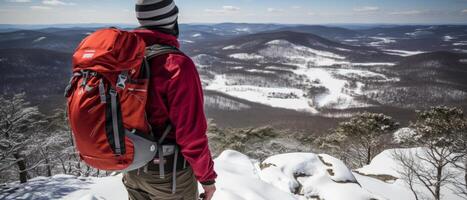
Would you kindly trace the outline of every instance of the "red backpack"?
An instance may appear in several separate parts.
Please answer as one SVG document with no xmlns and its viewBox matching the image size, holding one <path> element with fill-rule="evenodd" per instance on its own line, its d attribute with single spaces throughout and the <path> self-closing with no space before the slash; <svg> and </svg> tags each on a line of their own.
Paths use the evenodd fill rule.
<svg viewBox="0 0 467 200">
<path fill-rule="evenodd" d="M 149 60 L 159 55 L 178 52 L 175 47 L 156 45 L 146 48 L 145 42 L 134 33 L 120 30 L 113 28 L 109 28 L 96 31 L 81 42 L 73 56 L 73 75 L 64 95 L 68 98 L 68 116 L 76 147 L 82 160 L 94 168 L 110 171 L 129 171 L 143 167 L 154 158 L 161 145 L 159 145 L 171 129 L 169 127 L 157 142 L 152 132 L 145 111 L 147 99 L 150 74 Z"/>
</svg>

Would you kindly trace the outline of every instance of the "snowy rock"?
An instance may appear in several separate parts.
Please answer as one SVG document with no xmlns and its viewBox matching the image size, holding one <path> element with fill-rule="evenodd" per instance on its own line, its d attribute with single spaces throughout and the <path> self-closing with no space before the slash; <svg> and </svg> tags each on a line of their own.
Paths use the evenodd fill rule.
<svg viewBox="0 0 467 200">
<path fill-rule="evenodd" d="M 339 160 L 326 154 L 298 153 L 292 153 L 273 156 L 263 161 L 261 165 L 263 168 L 260 173 L 260 177 L 266 182 L 270 183 L 282 190 L 288 192 L 293 193 L 306 198 L 315 198 L 331 200 L 340 200 L 344 199 L 351 200 L 367 200 L 372 198 L 377 199 L 379 198 L 361 188 L 351 171 Z"/>
<path fill-rule="evenodd" d="M 257 169 L 251 160 L 247 156 L 235 151 L 227 150 L 222 153 L 215 161 L 215 168 L 219 176 L 217 180 L 217 186 L 218 190 L 214 196 L 214 200 L 289 200 L 295 200 L 296 198 L 292 194 L 279 190 L 273 186 L 261 180 L 258 175 Z"/>
</svg>

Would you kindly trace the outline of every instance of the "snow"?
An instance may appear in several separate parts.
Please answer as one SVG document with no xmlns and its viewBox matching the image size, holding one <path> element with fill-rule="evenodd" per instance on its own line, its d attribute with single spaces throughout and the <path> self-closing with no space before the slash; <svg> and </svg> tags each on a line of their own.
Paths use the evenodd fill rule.
<svg viewBox="0 0 467 200">
<path fill-rule="evenodd" d="M 260 50 L 259 54 L 265 57 L 273 59 L 282 59 L 287 61 L 285 64 L 313 66 L 328 66 L 344 64 L 348 64 L 350 62 L 345 61 L 345 57 L 340 55 L 335 54 L 331 52 L 323 51 L 314 49 L 301 45 L 297 45 L 285 40 L 273 40 L 266 43 L 266 47 Z"/>
<path fill-rule="evenodd" d="M 242 66 L 234 66 L 236 67 L 232 67 L 232 69 L 238 70 L 243 69 L 245 68 Z"/>
<path fill-rule="evenodd" d="M 240 48 L 234 45 L 230 45 L 225 47 L 224 46 L 223 50 L 229 50 L 238 49 Z"/>
<path fill-rule="evenodd" d="M 369 37 L 372 39 L 377 40 L 374 42 L 369 43 L 370 46 L 374 46 L 377 47 L 382 46 L 386 44 L 396 43 L 395 42 L 397 41 L 393 39 L 395 38 L 376 37 Z"/>
<path fill-rule="evenodd" d="M 90 178 L 78 177 L 67 175 L 57 175 L 49 178 L 43 177 L 39 177 L 29 180 L 29 182 L 21 186 L 17 183 L 9 184 L 15 189 L 14 193 L 4 192 L 0 193 L 0 199 L 13 200 L 35 200 L 50 199 L 73 200 L 82 200 L 105 199 L 111 200 L 116 199 L 127 199 L 127 193 L 121 181 L 121 176 L 113 176 L 102 178 Z"/>
<path fill-rule="evenodd" d="M 246 28 L 236 28 L 235 30 L 239 32 L 251 32 L 250 28 L 244 27 Z"/>
<path fill-rule="evenodd" d="M 272 184 L 283 191 L 291 193 L 298 193 L 307 198 L 319 197 L 320 199 L 335 200 L 340 200 L 345 199 L 350 200 L 378 198 L 377 196 L 371 194 L 359 186 L 353 174 L 340 160 L 325 154 L 301 153 L 291 153 L 289 154 L 284 154 L 271 157 L 262 162 L 263 166 L 268 166 L 259 172 L 261 179 Z"/>
<path fill-rule="evenodd" d="M 203 35 L 199 33 L 196 33 L 191 36 L 194 38 L 200 37 Z"/>
<path fill-rule="evenodd" d="M 374 193 L 385 197 L 390 200 L 410 200 L 415 199 L 408 186 L 402 179 L 400 172 L 402 168 L 398 162 L 393 159 L 394 153 L 401 153 L 405 155 L 412 155 L 416 154 L 420 155 L 424 155 L 427 150 L 423 148 L 411 148 L 407 149 L 391 149 L 383 151 L 372 160 L 370 164 L 354 171 L 368 175 L 389 175 L 398 179 L 392 182 L 385 182 L 374 179 L 367 176 L 356 175 L 357 179 L 362 185 L 365 188 Z M 460 200 L 464 198 L 458 196 L 451 191 L 452 185 L 448 184 L 442 187 L 443 200 Z M 428 197 L 431 195 L 428 190 L 423 187 L 420 183 L 416 183 L 415 188 L 417 191 L 422 192 L 422 195 Z M 427 162 L 420 159 L 414 161 L 417 163 L 421 163 L 421 166 L 430 166 Z M 458 173 L 451 165 L 448 165 L 446 170 L 451 172 Z M 461 176 L 459 173 L 459 177 L 463 177 L 463 173 Z"/>
<path fill-rule="evenodd" d="M 459 49 L 457 48 L 452 50 L 457 51 L 463 53 L 467 53 L 467 50 L 465 49 Z"/>
<path fill-rule="evenodd" d="M 341 200 L 367 200 L 371 199 L 386 200 L 414 200 L 413 195 L 406 184 L 401 180 L 398 171 L 400 167 L 392 156 L 395 151 L 407 154 L 423 152 L 423 148 L 414 148 L 412 149 L 393 149 L 387 150 L 376 156 L 370 164 L 353 172 L 341 161 L 326 154 L 302 153 L 291 153 L 272 156 L 261 162 L 250 158 L 242 153 L 231 150 L 226 150 L 215 159 L 215 169 L 218 174 L 216 186 L 217 190 L 212 200 L 305 200 L 312 199 Z M 0 199 L 11 200 L 39 200 L 46 199 L 69 200 L 125 200 L 129 198 L 121 180 L 121 175 L 102 178 L 84 177 L 78 177 L 66 175 L 57 175 L 49 178 L 41 177 L 32 179 L 26 184 L 11 183 L 6 185 L 11 189 L 0 189 Z M 443 200 L 460 200 L 463 199 L 446 188 L 442 188 Z M 392 175 L 396 180 L 384 181 L 366 175 Z M 417 190 L 424 192 L 424 196 L 431 195 L 419 185 L 415 185 Z M 201 193 L 203 188 L 199 187 Z"/>
<path fill-rule="evenodd" d="M 401 50 L 385 49 L 386 54 L 392 55 L 396 55 L 406 57 L 415 55 L 425 53 L 424 51 L 413 51 Z"/>
<path fill-rule="evenodd" d="M 417 136 L 417 134 L 413 129 L 405 127 L 398 130 L 393 134 L 393 138 L 396 143 L 401 143 L 405 141 L 407 141 L 407 139 L 415 139 L 417 138 L 413 138 Z"/>
<path fill-rule="evenodd" d="M 219 157 L 215 159 L 215 169 L 218 174 L 218 177 L 216 185 L 218 189 L 214 196 L 213 200 L 295 200 L 296 198 L 292 194 L 279 190 L 266 182 L 262 181 L 258 175 L 259 169 L 255 166 L 255 162 L 248 157 L 238 152 L 230 150 L 226 150 Z"/>
<path fill-rule="evenodd" d="M 447 35 L 443 37 L 443 41 L 449 42 L 450 41 L 456 38 L 453 37 L 448 35 Z"/>
<path fill-rule="evenodd" d="M 351 63 L 352 66 L 393 66 L 397 65 L 395 63 L 379 62 L 372 62 L 370 63 Z"/>
<path fill-rule="evenodd" d="M 246 72 L 257 73 L 272 74 L 277 73 L 273 71 L 264 70 L 254 69 L 249 69 L 245 71 L 248 71 Z"/>
<path fill-rule="evenodd" d="M 389 183 L 373 178 L 355 173 L 354 174 L 356 178 L 363 188 L 374 194 L 377 194 L 384 197 L 389 200 L 414 200 L 413 195 L 407 187 L 403 184 L 401 180 L 398 180 L 394 183 Z"/>
<path fill-rule="evenodd" d="M 342 109 L 364 107 L 368 107 L 369 105 L 358 101 L 350 94 L 357 94 L 362 93 L 361 89 L 363 85 L 360 84 L 360 87 L 353 89 L 348 88 L 349 81 L 339 78 L 335 75 L 345 75 L 352 71 L 348 69 L 339 69 L 317 68 L 305 68 L 303 67 L 293 71 L 297 74 L 305 75 L 311 81 L 313 86 L 320 87 L 324 87 L 328 89 L 328 92 L 320 95 L 316 97 L 316 101 L 314 105 L 319 108 L 322 107 L 329 107 L 337 109 Z M 361 71 L 357 70 L 353 70 L 353 73 L 371 75 L 371 72 Z M 383 76 L 381 75 L 377 74 L 377 76 Z"/>
<path fill-rule="evenodd" d="M 230 111 L 235 110 L 233 111 L 243 110 L 251 108 L 250 106 L 233 100 L 225 97 L 219 96 L 211 96 L 209 95 L 205 97 L 205 105 L 212 107 L 214 107 L 221 110 L 226 110 Z"/>
<path fill-rule="evenodd" d="M 459 42 L 453 43 L 454 46 L 467 46 L 467 41 L 463 41 Z"/>
<path fill-rule="evenodd" d="M 231 58 L 243 60 L 259 60 L 264 59 L 264 57 L 256 54 L 239 53 L 235 53 L 237 54 L 232 54 L 228 56 Z"/>
<path fill-rule="evenodd" d="M 46 39 L 46 37 L 40 37 L 36 39 L 32 42 L 35 43 L 36 43 Z"/>
<path fill-rule="evenodd" d="M 196 43 L 194 41 L 190 40 L 178 40 L 182 43 L 189 44 Z"/>
<path fill-rule="evenodd" d="M 284 67 L 271 66 L 267 66 L 266 68 L 265 66 L 265 69 L 274 70 L 279 70 L 288 71 L 291 69 Z"/>
<path fill-rule="evenodd" d="M 305 94 L 302 90 L 293 88 L 283 88 L 265 87 L 246 85 L 229 85 L 226 75 L 216 75 L 215 78 L 205 89 L 209 90 L 218 91 L 229 95 L 235 97 L 253 102 L 264 104 L 273 107 L 304 111 L 309 112 L 315 113 L 316 111 L 310 107 L 308 98 L 304 97 Z"/>
<path fill-rule="evenodd" d="M 266 105 L 273 107 L 316 113 L 318 109 L 323 108 L 342 109 L 368 107 L 372 105 L 363 102 L 356 99 L 357 96 L 363 94 L 364 83 L 359 81 L 353 83 L 349 80 L 362 79 L 367 79 L 380 82 L 399 81 L 399 79 L 393 78 L 389 78 L 382 74 L 365 70 L 342 68 L 335 68 L 336 64 L 342 67 L 365 66 L 392 66 L 396 64 L 392 63 L 351 63 L 343 56 L 330 52 L 313 49 L 305 46 L 295 44 L 285 40 L 273 40 L 266 43 L 264 48 L 258 51 L 258 54 L 238 53 L 229 55 L 232 58 L 246 60 L 279 60 L 280 64 L 285 64 L 298 67 L 293 69 L 283 67 L 269 66 L 264 69 L 247 69 L 246 72 L 272 74 L 277 72 L 270 69 L 288 71 L 306 77 L 307 81 L 302 83 L 310 87 L 319 88 L 325 88 L 325 92 L 315 95 L 312 97 L 307 97 L 309 90 L 306 88 L 276 88 L 252 85 L 228 85 L 228 76 L 217 75 L 216 79 L 212 80 L 206 89 L 217 91 L 231 96 Z M 290 96 L 284 99 L 283 96 Z"/>
<path fill-rule="evenodd" d="M 215 62 L 219 61 L 220 59 L 214 56 L 209 55 L 205 54 L 201 54 L 194 56 L 192 59 L 194 63 L 195 63 L 198 68 L 205 68 L 209 67 Z"/>
<path fill-rule="evenodd" d="M 351 52 L 352 50 L 347 49 L 343 48 L 336 48 L 336 50 L 347 52 Z"/>
</svg>

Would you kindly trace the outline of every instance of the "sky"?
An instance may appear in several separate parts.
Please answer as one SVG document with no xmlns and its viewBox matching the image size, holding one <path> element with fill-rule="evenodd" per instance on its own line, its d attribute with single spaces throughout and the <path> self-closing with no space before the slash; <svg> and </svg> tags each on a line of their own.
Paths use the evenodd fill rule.
<svg viewBox="0 0 467 200">
<path fill-rule="evenodd" d="M 411 24 L 467 24 L 467 0 L 175 0 L 180 10 L 179 22 L 184 23 L 215 23 L 230 22 L 263 23 L 304 24 L 360 23 Z M 133 24 L 137 23 L 134 12 L 134 0 L 0 0 L 0 24 L 64 24 L 87 23 L 112 23 Z"/>
</svg>

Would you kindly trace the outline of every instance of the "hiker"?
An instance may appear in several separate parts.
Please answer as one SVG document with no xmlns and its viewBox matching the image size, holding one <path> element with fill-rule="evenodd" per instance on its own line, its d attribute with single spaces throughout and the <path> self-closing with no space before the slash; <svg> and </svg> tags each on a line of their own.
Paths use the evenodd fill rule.
<svg viewBox="0 0 467 200">
<path fill-rule="evenodd" d="M 176 193 L 172 194 L 171 164 L 173 160 L 173 155 L 166 158 L 169 162 L 165 170 L 168 175 L 164 179 L 160 179 L 158 165 L 153 162 L 149 164 L 147 173 L 136 170 L 125 173 L 123 180 L 131 200 L 155 199 L 160 200 L 193 200 L 198 199 L 198 189 L 197 180 L 201 183 L 205 192 L 202 196 L 206 200 L 210 200 L 216 190 L 215 183 L 216 174 L 213 168 L 213 163 L 206 134 L 207 124 L 204 112 L 203 95 L 199 75 L 192 60 L 182 53 L 174 53 L 157 57 L 151 60 L 151 74 L 147 106 L 146 110 L 150 124 L 155 132 L 163 132 L 168 122 L 174 126 L 173 130 L 169 135 L 167 141 L 178 144 L 180 148 L 179 162 L 176 178 Z M 179 34 L 178 20 L 178 9 L 173 0 L 137 0 L 135 9 L 138 20 L 141 26 L 133 32 L 143 38 L 147 46 L 155 44 L 169 45 L 178 48 L 179 43 L 177 39 Z"/>
<path fill-rule="evenodd" d="M 216 190 L 214 165 L 209 148 L 206 134 L 207 124 L 204 112 L 203 94 L 199 76 L 193 61 L 179 50 L 178 33 L 178 9 L 173 0 L 137 0 L 136 11 L 141 27 L 131 32 L 112 27 L 98 30 L 85 38 L 76 49 L 73 55 L 73 74 L 65 92 L 67 99 L 68 119 L 74 138 L 75 146 L 80 157 L 88 165 L 99 170 L 124 172 L 123 181 L 131 200 L 198 200 L 198 180 L 205 191 L 201 198 L 205 200 L 210 200 Z"/>
</svg>

